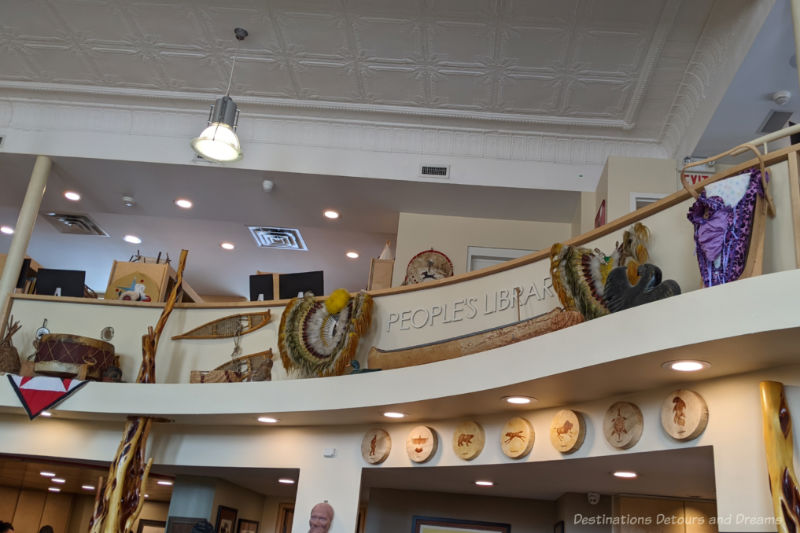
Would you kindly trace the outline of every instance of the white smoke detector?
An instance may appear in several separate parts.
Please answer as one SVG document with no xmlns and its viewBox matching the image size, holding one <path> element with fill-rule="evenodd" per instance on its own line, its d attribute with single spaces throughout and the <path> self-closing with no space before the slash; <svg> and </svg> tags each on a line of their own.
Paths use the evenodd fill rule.
<svg viewBox="0 0 800 533">
<path fill-rule="evenodd" d="M 784 105 L 789 102 L 792 96 L 790 91 L 786 90 L 780 90 L 773 93 L 771 97 L 774 102 L 779 105 Z"/>
</svg>

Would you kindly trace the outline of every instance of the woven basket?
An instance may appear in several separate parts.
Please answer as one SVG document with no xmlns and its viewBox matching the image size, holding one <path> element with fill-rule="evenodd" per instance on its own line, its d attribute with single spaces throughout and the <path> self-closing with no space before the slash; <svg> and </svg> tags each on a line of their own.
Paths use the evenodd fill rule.
<svg viewBox="0 0 800 533">
<path fill-rule="evenodd" d="M 10 342 L 0 341 L 0 372 L 3 372 L 15 374 L 19 373 L 21 366 L 18 350 Z"/>
</svg>

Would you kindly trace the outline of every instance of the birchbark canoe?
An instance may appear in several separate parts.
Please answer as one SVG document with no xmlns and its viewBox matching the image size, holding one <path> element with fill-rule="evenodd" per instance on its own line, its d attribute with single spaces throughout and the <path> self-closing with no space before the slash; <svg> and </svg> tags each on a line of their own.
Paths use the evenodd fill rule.
<svg viewBox="0 0 800 533">
<path fill-rule="evenodd" d="M 567 311 L 559 308 L 547 313 L 507 325 L 449 339 L 395 350 L 382 350 L 373 346 L 368 354 L 368 368 L 385 370 L 413 366 L 465 356 L 525 340 L 583 322 L 583 316 L 578 311 Z"/>
</svg>

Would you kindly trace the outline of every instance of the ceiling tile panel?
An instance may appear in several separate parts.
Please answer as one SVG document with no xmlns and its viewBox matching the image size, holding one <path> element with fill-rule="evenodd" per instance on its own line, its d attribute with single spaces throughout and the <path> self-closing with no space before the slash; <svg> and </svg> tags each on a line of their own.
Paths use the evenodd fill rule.
<svg viewBox="0 0 800 533">
<path fill-rule="evenodd" d="M 427 7 L 429 15 L 437 18 L 452 19 L 464 19 L 480 21 L 484 21 L 496 18 L 497 0 L 429 0 Z"/>
<path fill-rule="evenodd" d="M 499 90 L 498 107 L 504 111 L 520 113 L 527 113 L 547 115 L 553 114 L 558 110 L 559 102 L 559 96 L 563 86 L 563 80 L 557 77 L 542 75 L 510 74 L 502 78 Z"/>
<path fill-rule="evenodd" d="M 373 103 L 403 105 L 423 105 L 425 101 L 425 90 L 424 75 L 413 67 L 391 66 L 368 66 L 362 69 L 362 77 L 365 90 L 366 100 Z"/>
<path fill-rule="evenodd" d="M 578 0 L 560 0 L 555 2 L 551 0 L 506 0 L 503 11 L 501 15 L 504 20 L 511 22 L 530 22 L 545 23 L 567 27 L 575 17 L 578 9 Z"/>
<path fill-rule="evenodd" d="M 35 66 L 37 70 L 37 81 L 56 83 L 67 83 L 90 84 L 96 81 L 96 76 L 90 69 L 79 50 L 66 45 L 51 45 L 28 43 L 24 46 L 24 54 Z"/>
<path fill-rule="evenodd" d="M 63 40 L 68 39 L 68 28 L 61 25 L 50 6 L 50 2 L 43 0 L 1 0 L 0 5 L 0 34 L 10 34 L 18 36 L 25 40 L 29 39 L 43 41 Z"/>
<path fill-rule="evenodd" d="M 494 30 L 491 26 L 481 23 L 468 23 L 441 21 L 428 26 L 431 60 L 443 65 L 484 66 L 488 64 L 492 55 Z"/>
<path fill-rule="evenodd" d="M 301 89 L 301 98 L 317 100 L 333 100 L 337 101 L 359 99 L 359 91 L 357 81 L 352 64 L 344 62 L 330 62 L 304 60 L 296 62 L 294 72 Z"/>
<path fill-rule="evenodd" d="M 574 70 L 578 72 L 607 73 L 614 73 L 630 75 L 641 68 L 641 62 L 647 50 L 647 38 L 643 35 L 638 33 L 599 31 L 590 31 L 577 35 L 573 60 Z"/>
<path fill-rule="evenodd" d="M 3 79 L 19 81 L 31 81 L 38 78 L 38 73 L 33 70 L 24 58 L 24 54 L 19 53 L 17 49 L 4 46 L 4 42 L 0 41 L 0 70 L 3 74 Z"/>
<path fill-rule="evenodd" d="M 347 3 L 348 9 L 353 13 L 365 16 L 379 16 L 398 17 L 417 18 L 422 12 L 426 0 L 406 0 L 402 1 L 392 0 L 349 0 Z"/>
<path fill-rule="evenodd" d="M 651 27 L 656 23 L 667 0 L 606 0 L 596 1 L 583 2 L 578 13 L 583 17 L 589 27 L 613 27 L 623 29 Z"/>
<path fill-rule="evenodd" d="M 597 117 L 613 119 L 624 119 L 624 111 L 632 89 L 632 83 L 621 80 L 585 80 L 574 80 L 569 83 L 565 91 L 565 97 L 564 114 L 570 116 Z"/>
<path fill-rule="evenodd" d="M 169 89 L 183 91 L 218 92 L 224 90 L 227 85 L 229 69 L 226 69 L 226 74 L 221 76 L 216 75 L 218 71 L 209 56 L 203 53 L 170 51 L 162 51 L 160 55 L 160 62 L 167 75 L 167 84 Z"/>
<path fill-rule="evenodd" d="M 232 95 L 243 94 L 254 96 L 293 98 L 298 97 L 292 84 L 288 69 L 285 64 L 268 57 L 239 57 L 237 61 L 232 86 Z"/>
<path fill-rule="evenodd" d="M 449 108 L 468 109 L 485 109 L 491 106 L 492 80 L 491 76 L 485 71 L 474 71 L 442 69 L 433 74 L 430 81 L 431 91 L 431 103 L 435 106 L 441 106 Z"/>
<path fill-rule="evenodd" d="M 415 63 L 422 57 L 422 46 L 419 27 L 413 20 L 364 17 L 359 17 L 353 23 L 356 45 L 359 51 L 359 57 L 371 62 L 388 63 Z"/>
<path fill-rule="evenodd" d="M 117 86 L 157 89 L 164 87 L 163 79 L 154 62 L 146 60 L 144 56 L 135 49 L 109 46 L 96 46 L 89 51 L 88 56 L 97 69 L 101 73 L 105 83 Z"/>
<path fill-rule="evenodd" d="M 66 1 L 52 1 L 51 4 L 58 17 L 69 29 L 75 39 L 88 43 L 102 42 L 107 43 L 132 43 L 135 39 L 136 33 L 115 4 L 105 0 L 88 0 Z"/>
<path fill-rule="evenodd" d="M 298 57 L 342 58 L 349 54 L 346 31 L 346 23 L 341 17 L 334 14 L 325 14 L 290 12 L 281 12 L 277 16 L 289 52 Z"/>
<path fill-rule="evenodd" d="M 137 27 L 141 33 L 144 41 L 159 46 L 177 47 L 183 49 L 189 49 L 208 50 L 213 44 L 204 28 L 199 22 L 194 9 L 181 2 L 135 3 L 125 3 L 125 10 L 131 25 Z"/>
<path fill-rule="evenodd" d="M 569 41 L 569 32 L 562 28 L 555 28 L 528 26 L 506 26 L 501 32 L 501 54 L 506 64 L 513 67 L 523 67 L 527 69 L 556 70 L 561 70 L 565 67 Z"/>
</svg>

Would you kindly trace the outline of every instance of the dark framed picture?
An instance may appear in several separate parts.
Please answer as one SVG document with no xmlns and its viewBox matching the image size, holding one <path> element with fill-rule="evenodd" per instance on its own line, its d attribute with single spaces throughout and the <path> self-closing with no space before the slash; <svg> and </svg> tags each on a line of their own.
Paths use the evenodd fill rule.
<svg viewBox="0 0 800 533">
<path fill-rule="evenodd" d="M 564 533 L 565 529 L 565 525 L 564 521 L 558 521 L 554 526 L 554 533 Z"/>
<path fill-rule="evenodd" d="M 412 533 L 458 533 L 480 531 L 503 533 L 510 533 L 511 529 L 510 524 L 467 520 L 418 516 L 413 516 Z"/>
<path fill-rule="evenodd" d="M 217 517 L 215 527 L 215 531 L 218 533 L 236 533 L 235 527 L 238 512 L 237 509 L 232 508 L 220 505 L 218 509 Z"/>
<path fill-rule="evenodd" d="M 191 533 L 192 528 L 198 523 L 206 520 L 201 517 L 184 517 L 170 516 L 168 519 L 166 533 Z M 143 526 L 139 525 L 140 529 L 138 533 L 144 533 L 141 528 Z M 140 524 L 147 521 L 144 520 L 140 520 Z"/>
<path fill-rule="evenodd" d="M 239 519 L 237 533 L 258 533 L 259 523 L 258 521 L 255 521 L 243 519 Z"/>
</svg>

